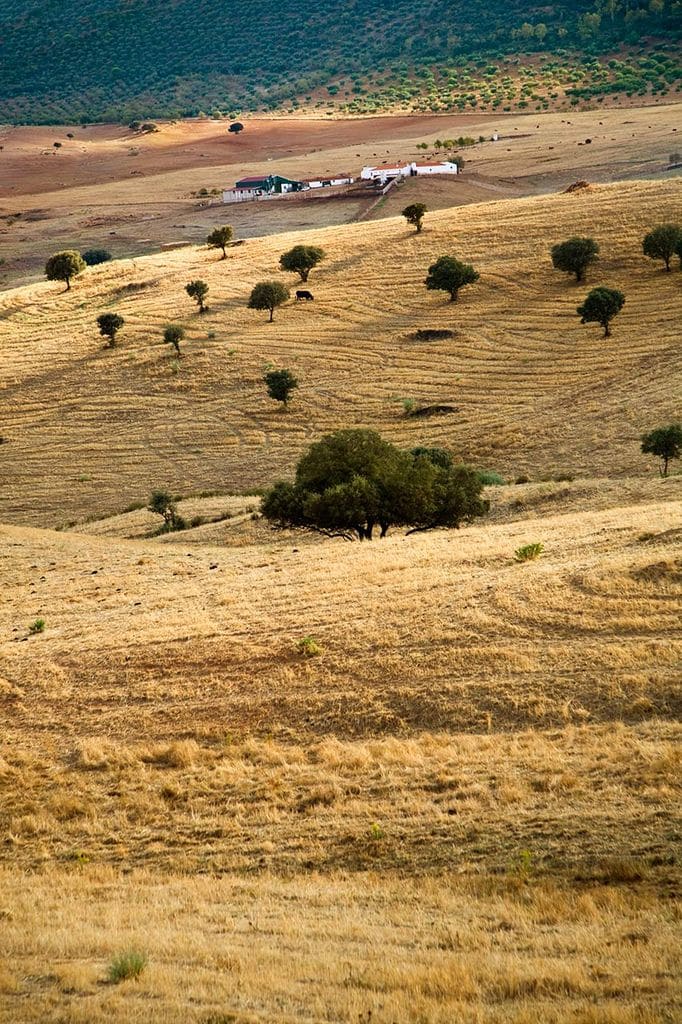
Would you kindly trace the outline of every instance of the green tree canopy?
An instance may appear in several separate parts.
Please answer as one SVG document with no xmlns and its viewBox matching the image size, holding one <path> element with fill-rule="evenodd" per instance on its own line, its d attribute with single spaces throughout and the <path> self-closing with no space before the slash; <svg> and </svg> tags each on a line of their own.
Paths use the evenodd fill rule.
<svg viewBox="0 0 682 1024">
<path fill-rule="evenodd" d="M 281 402 L 286 406 L 292 391 L 298 387 L 298 379 L 287 369 L 279 369 L 266 372 L 263 379 L 266 385 L 269 396 L 274 400 Z"/>
<path fill-rule="evenodd" d="M 228 128 L 228 132 L 233 134 L 237 134 L 241 133 L 244 129 L 244 124 L 238 121 L 233 121 Z"/>
<path fill-rule="evenodd" d="M 672 424 L 665 427 L 657 428 L 642 437 L 641 451 L 645 454 L 653 454 L 661 459 L 660 470 L 661 477 L 668 477 L 669 461 L 682 457 L 682 424 Z"/>
<path fill-rule="evenodd" d="M 598 259 L 599 245 L 593 238 L 575 236 L 564 242 L 554 245 L 551 250 L 551 257 L 554 268 L 575 275 L 577 282 L 581 282 L 589 265 Z"/>
<path fill-rule="evenodd" d="M 423 223 L 423 219 L 427 211 L 427 206 L 423 203 L 414 203 L 405 207 L 402 211 L 402 216 L 406 219 L 408 223 L 414 225 L 418 234 L 422 231 Z"/>
<path fill-rule="evenodd" d="M 209 248 L 217 248 L 221 249 L 223 254 L 222 258 L 226 259 L 226 247 L 233 237 L 233 228 L 228 225 L 215 228 L 207 237 L 207 244 Z"/>
<path fill-rule="evenodd" d="M 180 342 L 185 338 L 185 331 L 183 327 L 177 324 L 169 324 L 164 328 L 163 337 L 164 342 L 173 346 L 178 355 L 180 354 Z"/>
<path fill-rule="evenodd" d="M 263 497 L 262 510 L 265 517 L 279 527 L 298 527 L 328 535 L 371 540 L 377 528 L 384 537 L 391 526 L 406 526 L 411 532 L 441 527 L 457 527 L 486 512 L 489 504 L 481 498 L 482 484 L 475 471 L 463 465 L 457 465 L 419 450 L 418 454 L 400 449 L 386 441 L 375 431 L 363 429 L 346 429 L 326 436 L 312 446 L 298 463 L 294 484 L 279 482 Z"/>
<path fill-rule="evenodd" d="M 581 317 L 581 323 L 597 322 L 604 327 L 604 337 L 609 337 L 611 333 L 610 328 L 611 321 L 621 310 L 625 302 L 625 296 L 619 290 L 602 287 L 597 287 L 589 292 L 582 305 L 577 308 L 577 312 Z"/>
<path fill-rule="evenodd" d="M 45 268 L 45 273 L 48 280 L 53 281 L 62 281 L 66 283 L 66 290 L 70 290 L 70 283 L 72 278 L 80 274 L 85 269 L 86 265 L 80 253 L 75 250 L 65 250 L 56 253 L 48 259 Z"/>
<path fill-rule="evenodd" d="M 429 268 L 425 283 L 428 290 L 442 290 L 450 294 L 450 301 L 456 302 L 460 288 L 476 282 L 479 278 L 479 273 L 469 264 L 464 263 L 453 257 L 447 256 L 442 256 L 433 264 Z"/>
<path fill-rule="evenodd" d="M 124 318 L 117 314 L 113 313 L 103 313 L 97 317 L 97 323 L 99 327 L 100 334 L 105 337 L 109 338 L 109 342 L 108 347 L 114 347 L 117 333 L 124 325 Z"/>
<path fill-rule="evenodd" d="M 186 293 L 198 303 L 200 314 L 203 314 L 208 308 L 205 304 L 205 300 L 209 290 L 208 284 L 202 280 L 197 279 L 188 283 L 185 287 Z"/>
<path fill-rule="evenodd" d="M 148 506 L 148 510 L 163 517 L 164 521 L 162 532 L 170 532 L 185 529 L 186 523 L 182 516 L 179 515 L 175 501 L 169 492 L 163 489 L 159 489 L 152 492 Z"/>
<path fill-rule="evenodd" d="M 670 262 L 682 240 L 682 227 L 674 223 L 665 223 L 657 226 L 644 237 L 642 244 L 644 254 L 653 260 L 663 260 L 666 270 L 670 272 Z"/>
<path fill-rule="evenodd" d="M 82 253 L 82 257 L 87 266 L 94 266 L 106 262 L 111 261 L 113 257 L 110 251 L 103 249 L 88 249 Z"/>
<path fill-rule="evenodd" d="M 280 282 L 273 280 L 269 280 L 257 284 L 252 291 L 248 303 L 248 307 L 257 310 L 268 310 L 270 314 L 268 322 L 272 322 L 274 318 L 274 310 L 290 298 L 290 290 Z"/>
<path fill-rule="evenodd" d="M 281 255 L 279 263 L 282 270 L 298 273 L 303 283 L 307 281 L 311 270 L 323 260 L 326 254 L 322 248 L 309 245 L 297 245 Z"/>
</svg>

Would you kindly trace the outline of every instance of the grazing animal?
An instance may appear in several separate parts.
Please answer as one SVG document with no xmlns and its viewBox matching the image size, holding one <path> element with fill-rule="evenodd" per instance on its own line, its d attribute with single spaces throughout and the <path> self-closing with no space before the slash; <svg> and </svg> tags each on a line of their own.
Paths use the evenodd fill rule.
<svg viewBox="0 0 682 1024">
<path fill-rule="evenodd" d="M 310 291 L 306 290 L 297 290 L 295 295 L 296 301 L 304 300 L 309 301 L 314 300 L 314 296 Z"/>
</svg>

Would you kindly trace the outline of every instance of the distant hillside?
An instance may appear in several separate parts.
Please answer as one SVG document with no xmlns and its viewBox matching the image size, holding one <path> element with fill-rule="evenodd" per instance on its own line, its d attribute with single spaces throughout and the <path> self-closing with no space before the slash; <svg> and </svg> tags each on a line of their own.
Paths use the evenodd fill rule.
<svg viewBox="0 0 682 1024">
<path fill-rule="evenodd" d="M 679 0 L 571 0 L 549 5 L 515 0 L 357 0 L 333 5 L 311 0 L 306 4 L 265 0 L 257 7 L 201 0 L 4 0 L 0 14 L 0 119 L 12 122 L 47 123 L 193 115 L 216 110 L 230 115 L 242 110 L 312 107 L 359 112 L 393 108 L 427 110 L 541 108 L 560 97 L 574 102 L 611 93 L 662 94 L 682 84 L 677 46 L 681 20 Z M 620 54 L 622 43 L 634 49 Z M 544 74 L 534 80 L 540 65 Z"/>
</svg>

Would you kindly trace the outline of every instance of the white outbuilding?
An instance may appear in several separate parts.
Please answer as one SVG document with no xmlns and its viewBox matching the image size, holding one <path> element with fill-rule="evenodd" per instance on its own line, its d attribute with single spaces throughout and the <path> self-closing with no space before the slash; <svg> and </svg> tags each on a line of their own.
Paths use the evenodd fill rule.
<svg viewBox="0 0 682 1024">
<path fill-rule="evenodd" d="M 458 164 L 454 161 L 445 160 L 436 162 L 412 162 L 390 166 L 384 165 L 377 167 L 366 166 L 361 170 L 361 179 L 379 181 L 382 185 L 392 178 L 431 175 L 458 175 Z"/>
</svg>

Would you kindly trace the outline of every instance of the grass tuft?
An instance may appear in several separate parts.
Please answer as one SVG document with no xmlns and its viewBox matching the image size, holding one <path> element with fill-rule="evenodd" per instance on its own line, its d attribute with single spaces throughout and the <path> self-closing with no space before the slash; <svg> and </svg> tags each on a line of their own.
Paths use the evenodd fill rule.
<svg viewBox="0 0 682 1024">
<path fill-rule="evenodd" d="M 538 542 L 534 542 L 520 547 L 515 550 L 514 557 L 517 562 L 524 562 L 537 559 L 544 552 L 544 545 Z"/>
<path fill-rule="evenodd" d="M 148 963 L 147 955 L 139 951 L 129 950 L 116 955 L 110 962 L 107 969 L 107 977 L 110 983 L 115 984 L 128 980 L 138 980 Z"/>
</svg>

